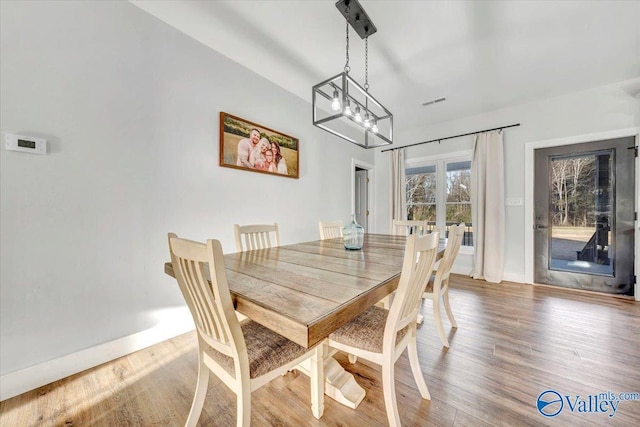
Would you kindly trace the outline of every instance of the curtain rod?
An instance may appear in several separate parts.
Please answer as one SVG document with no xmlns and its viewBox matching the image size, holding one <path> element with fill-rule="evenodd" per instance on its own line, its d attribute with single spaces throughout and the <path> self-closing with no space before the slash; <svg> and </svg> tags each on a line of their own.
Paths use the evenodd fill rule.
<svg viewBox="0 0 640 427">
<path fill-rule="evenodd" d="M 520 123 L 504 126 L 473 132 L 451 136 L 443 138 L 439 138 L 431 140 L 398 147 L 381 150 L 381 152 L 392 151 L 400 149 L 414 146 L 434 142 L 441 142 L 439 141 L 450 139 L 486 132 L 520 126 Z"/>
</svg>

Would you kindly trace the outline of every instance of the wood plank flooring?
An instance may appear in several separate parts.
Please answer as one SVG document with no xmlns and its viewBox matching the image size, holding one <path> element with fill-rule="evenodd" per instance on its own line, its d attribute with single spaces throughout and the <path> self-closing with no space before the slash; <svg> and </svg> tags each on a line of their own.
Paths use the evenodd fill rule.
<svg viewBox="0 0 640 427">
<path fill-rule="evenodd" d="M 452 279 L 451 304 L 460 328 L 451 330 L 446 315 L 442 313 L 451 346 L 448 350 L 441 346 L 433 322 L 430 302 L 424 302 L 425 323 L 418 329 L 419 356 L 432 401 L 422 400 L 415 386 L 406 353 L 396 363 L 396 388 L 401 420 L 404 426 L 552 426 L 565 425 L 588 426 L 640 426 L 640 400 L 620 402 L 615 415 L 571 412 L 567 404 L 556 418 L 545 418 L 536 410 L 536 399 L 541 392 L 552 389 L 573 399 L 610 391 L 640 393 L 640 303 L 624 299 L 505 282 L 497 286 L 455 275 Z M 195 333 L 189 333 L 0 403 L 0 426 L 184 426 L 195 388 L 197 361 Z M 379 367 L 360 362 L 351 366 L 345 355 L 338 354 L 337 359 L 367 391 L 367 395 L 357 410 L 351 410 L 326 397 L 324 417 L 317 421 L 310 412 L 309 378 L 297 372 L 290 372 L 252 394 L 252 426 L 385 426 L 386 420 Z M 203 426 L 235 426 L 235 396 L 213 375 L 199 424 Z"/>
</svg>

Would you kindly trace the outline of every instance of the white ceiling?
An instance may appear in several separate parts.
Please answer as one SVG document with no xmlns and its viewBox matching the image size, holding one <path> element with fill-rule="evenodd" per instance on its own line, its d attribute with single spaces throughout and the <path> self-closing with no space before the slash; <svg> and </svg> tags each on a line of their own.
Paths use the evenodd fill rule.
<svg viewBox="0 0 640 427">
<path fill-rule="evenodd" d="M 640 78 L 640 1 L 454 1 L 387 1 L 359 0 L 378 30 L 369 40 L 369 91 L 393 113 L 395 130 L 454 119 L 615 82 Z M 343 71 L 345 63 L 345 20 L 332 1 L 150 1 L 131 1 L 149 13 L 309 102 L 313 85 Z M 350 27 L 350 75 L 364 85 L 364 42 Z M 421 103 L 444 96 L 445 102 L 425 107 Z M 640 90 L 635 83 L 628 90 L 636 97 Z"/>
</svg>

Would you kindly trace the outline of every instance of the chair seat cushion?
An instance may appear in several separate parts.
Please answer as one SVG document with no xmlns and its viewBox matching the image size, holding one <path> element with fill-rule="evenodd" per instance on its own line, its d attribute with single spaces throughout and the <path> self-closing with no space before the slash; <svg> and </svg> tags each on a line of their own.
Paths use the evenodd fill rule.
<svg viewBox="0 0 640 427">
<path fill-rule="evenodd" d="M 249 320 L 242 323 L 241 326 L 247 349 L 250 372 L 250 378 L 256 378 L 269 372 L 305 354 L 309 350 L 253 321 Z M 225 355 L 212 348 L 208 348 L 208 354 L 222 366 L 226 371 L 235 376 L 234 362 L 233 358 Z"/>
<path fill-rule="evenodd" d="M 350 322 L 340 328 L 330 335 L 330 339 L 337 342 L 353 347 L 358 348 L 377 353 L 382 353 L 383 347 L 384 332 L 387 318 L 389 311 L 377 306 L 373 306 Z M 396 344 L 406 335 L 408 330 L 408 326 L 399 331 L 396 337 Z"/>
</svg>

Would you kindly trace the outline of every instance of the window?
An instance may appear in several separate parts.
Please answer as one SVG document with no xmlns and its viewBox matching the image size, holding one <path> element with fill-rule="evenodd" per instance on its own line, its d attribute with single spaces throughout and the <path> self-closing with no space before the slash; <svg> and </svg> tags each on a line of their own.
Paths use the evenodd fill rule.
<svg viewBox="0 0 640 427">
<path fill-rule="evenodd" d="M 472 227 L 470 191 L 471 187 L 471 165 L 470 154 L 462 157 L 439 159 L 420 159 L 406 161 L 407 218 L 411 220 L 429 220 L 430 229 L 439 228 L 447 233 L 449 226 L 463 222 L 467 225 L 462 245 L 473 247 L 473 231 Z"/>
<path fill-rule="evenodd" d="M 412 220 L 426 220 L 435 227 L 436 222 L 437 198 L 436 191 L 437 187 L 436 168 L 435 164 L 428 166 L 406 169 L 407 207 L 408 212 L 407 219 Z"/>
</svg>

